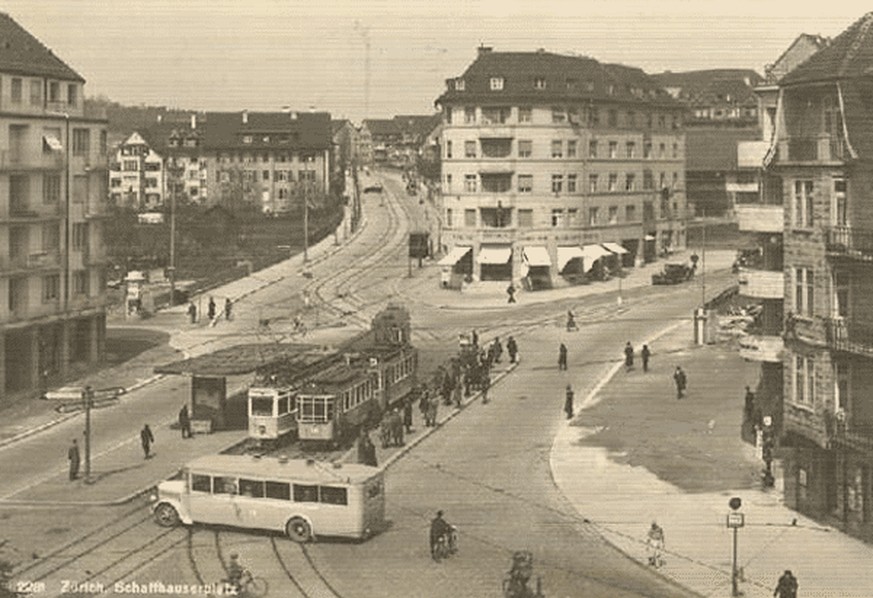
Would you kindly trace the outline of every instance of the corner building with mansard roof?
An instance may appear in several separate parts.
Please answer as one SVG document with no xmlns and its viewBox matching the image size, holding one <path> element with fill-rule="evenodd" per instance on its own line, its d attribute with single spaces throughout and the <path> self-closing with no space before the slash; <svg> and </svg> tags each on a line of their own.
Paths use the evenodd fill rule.
<svg viewBox="0 0 873 598">
<path fill-rule="evenodd" d="M 639 68 L 602 63 L 587 57 L 561 55 L 547 52 L 498 52 L 480 46 L 476 60 L 460 76 L 446 80 L 446 90 L 435 102 L 443 112 L 442 153 L 442 266 L 453 269 L 451 280 L 511 281 L 535 288 L 570 284 L 591 276 L 600 264 L 634 266 L 685 246 L 685 145 L 682 127 L 683 108 Z"/>
</svg>

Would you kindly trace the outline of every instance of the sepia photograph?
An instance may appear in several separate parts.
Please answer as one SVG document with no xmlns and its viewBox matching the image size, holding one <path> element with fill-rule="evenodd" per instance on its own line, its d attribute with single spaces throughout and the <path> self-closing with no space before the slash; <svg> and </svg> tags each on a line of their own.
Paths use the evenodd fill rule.
<svg viewBox="0 0 873 598">
<path fill-rule="evenodd" d="M 571 0 L 334 0 L 315 4 L 296 0 L 4 0 L 0 6 L 0 539 L 0 597 L 510 598 L 873 598 L 873 11 L 859 2 Z"/>
</svg>

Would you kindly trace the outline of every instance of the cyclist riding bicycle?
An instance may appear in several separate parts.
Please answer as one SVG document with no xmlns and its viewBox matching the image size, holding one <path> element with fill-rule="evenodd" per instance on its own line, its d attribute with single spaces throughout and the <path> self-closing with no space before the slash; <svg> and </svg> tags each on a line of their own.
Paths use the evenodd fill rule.
<svg viewBox="0 0 873 598">
<path fill-rule="evenodd" d="M 454 546 L 453 535 L 453 528 L 443 517 L 443 511 L 440 510 L 432 521 L 430 531 L 430 544 L 432 559 L 439 560 L 440 556 L 438 550 L 440 542 L 444 542 L 451 552 Z"/>
<path fill-rule="evenodd" d="M 227 568 L 228 580 L 227 580 L 238 592 L 241 588 L 242 584 L 242 579 L 245 573 L 245 568 L 239 563 L 239 556 L 236 552 L 230 555 L 230 561 Z"/>
</svg>

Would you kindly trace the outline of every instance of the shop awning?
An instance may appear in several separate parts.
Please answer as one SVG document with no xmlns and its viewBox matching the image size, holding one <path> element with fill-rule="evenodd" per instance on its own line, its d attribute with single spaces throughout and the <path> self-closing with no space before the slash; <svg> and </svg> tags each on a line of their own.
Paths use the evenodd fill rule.
<svg viewBox="0 0 873 598">
<path fill-rule="evenodd" d="M 551 266 L 550 257 L 546 248 L 542 246 L 526 246 L 523 251 L 525 260 L 527 261 L 528 265 L 533 267 L 542 266 Z"/>
<path fill-rule="evenodd" d="M 438 261 L 438 265 L 443 266 L 452 266 L 462 259 L 465 255 L 471 251 L 473 247 L 463 246 L 456 246 L 450 250 L 448 254 Z"/>
<path fill-rule="evenodd" d="M 614 255 L 609 251 L 607 250 L 599 244 L 591 244 L 589 245 L 584 245 L 582 249 L 584 264 L 584 271 L 587 272 L 591 270 L 595 262 L 602 257 Z"/>
<path fill-rule="evenodd" d="M 648 234 L 644 236 L 645 241 L 654 241 L 656 240 L 654 236 Z"/>
<path fill-rule="evenodd" d="M 562 272 L 570 261 L 575 258 L 583 258 L 583 253 L 581 247 L 577 246 L 566 246 L 562 247 L 560 245 L 557 249 L 557 263 L 558 271 Z"/>
<path fill-rule="evenodd" d="M 480 264 L 505 264 L 509 262 L 512 252 L 511 246 L 494 246 L 492 247 L 481 247 L 478 254 L 477 261 Z"/>
<path fill-rule="evenodd" d="M 617 243 L 613 242 L 605 242 L 601 244 L 605 249 L 615 254 L 620 255 L 630 253 L 627 249 Z"/>
</svg>

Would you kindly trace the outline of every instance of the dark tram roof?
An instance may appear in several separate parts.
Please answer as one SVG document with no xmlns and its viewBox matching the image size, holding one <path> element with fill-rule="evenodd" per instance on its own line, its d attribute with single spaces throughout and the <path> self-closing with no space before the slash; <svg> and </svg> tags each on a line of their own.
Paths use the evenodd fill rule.
<svg viewBox="0 0 873 598">
<path fill-rule="evenodd" d="M 328 352 L 315 345 L 298 343 L 266 343 L 264 344 L 247 344 L 234 346 L 199 356 L 155 367 L 154 372 L 158 374 L 176 374 L 205 377 L 219 377 L 246 374 L 276 363 L 284 361 L 298 363 L 304 367 L 323 359 Z"/>
</svg>

